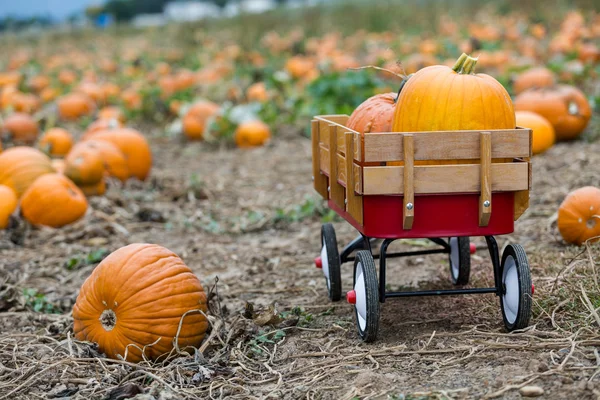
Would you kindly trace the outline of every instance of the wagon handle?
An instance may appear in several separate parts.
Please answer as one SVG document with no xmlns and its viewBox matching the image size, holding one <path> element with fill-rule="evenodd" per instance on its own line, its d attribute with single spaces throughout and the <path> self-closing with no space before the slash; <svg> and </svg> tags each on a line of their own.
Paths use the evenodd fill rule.
<svg viewBox="0 0 600 400">
<path fill-rule="evenodd" d="M 480 163 L 481 167 L 480 176 L 480 180 L 481 190 L 479 206 L 479 226 L 484 227 L 488 226 L 491 215 L 492 208 L 491 197 L 491 188 L 492 184 L 491 179 L 491 156 L 492 152 L 491 145 L 491 132 L 481 132 L 480 137 Z"/>
</svg>

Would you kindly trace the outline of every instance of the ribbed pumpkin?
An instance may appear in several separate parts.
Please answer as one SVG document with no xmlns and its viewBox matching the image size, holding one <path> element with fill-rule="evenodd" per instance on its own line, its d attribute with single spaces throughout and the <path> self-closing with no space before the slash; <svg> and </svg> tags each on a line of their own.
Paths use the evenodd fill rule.
<svg viewBox="0 0 600 400">
<path fill-rule="evenodd" d="M 47 154 L 53 157 L 63 157 L 69 153 L 73 145 L 73 137 L 68 131 L 62 128 L 52 128 L 45 132 L 38 143 L 38 148 Z"/>
<path fill-rule="evenodd" d="M 65 169 L 64 174 L 75 183 L 78 185 L 94 185 L 98 183 L 103 179 L 105 172 L 105 166 L 101 155 L 99 151 L 90 147 L 77 145 L 69 153 L 65 159 Z"/>
<path fill-rule="evenodd" d="M 131 176 L 135 177 L 141 180 L 145 180 L 149 174 L 152 164 L 152 156 L 150 146 L 142 134 L 134 129 L 126 128 L 99 131 L 89 136 L 89 139 L 101 140 L 110 142 L 120 149 L 126 159 Z"/>
<path fill-rule="evenodd" d="M 519 94 L 530 88 L 539 88 L 551 86 L 555 85 L 555 78 L 553 72 L 544 67 L 535 67 L 521 73 L 514 78 L 513 85 L 514 94 Z"/>
<path fill-rule="evenodd" d="M 235 141 L 237 146 L 241 148 L 250 148 L 264 145 L 271 137 L 271 132 L 269 126 L 261 121 L 248 121 L 240 124 L 235 131 Z"/>
<path fill-rule="evenodd" d="M 125 357 L 127 361 L 137 362 L 143 359 L 140 349 L 146 345 L 145 356 L 150 359 L 154 359 L 173 350 L 173 342 L 184 313 L 189 312 L 183 320 L 177 341 L 179 348 L 190 346 L 198 347 L 202 341 L 208 326 L 205 316 L 192 310 L 207 311 L 207 297 L 199 280 L 177 255 L 165 248 L 155 244 L 131 244 L 112 253 L 97 266 L 81 288 L 73 310 L 74 326 L 74 334 L 77 339 L 98 343 L 100 351 L 112 358 Z"/>
<path fill-rule="evenodd" d="M 347 127 L 360 133 L 381 132 L 392 132 L 392 120 L 394 116 L 396 96 L 396 93 L 385 93 L 373 96 L 366 100 L 357 107 L 350 116 L 346 124 Z"/>
<path fill-rule="evenodd" d="M 25 144 L 33 144 L 38 136 L 39 130 L 38 123 L 30 115 L 23 113 L 15 113 L 5 118 L 4 123 L 2 128 L 4 132 L 3 136 L 16 143 Z"/>
<path fill-rule="evenodd" d="M 600 236 L 600 189 L 595 187 L 588 186 L 577 189 L 568 194 L 560 206 L 558 213 L 558 218 L 557 222 L 559 231 L 565 241 L 579 246 L 588 239 Z"/>
<path fill-rule="evenodd" d="M 18 199 L 16 194 L 13 189 L 5 185 L 0 185 L 0 229 L 4 229 L 8 226 L 10 217 L 16 209 L 18 205 Z"/>
<path fill-rule="evenodd" d="M 93 100 L 85 94 L 76 92 L 61 96 L 57 101 L 58 110 L 60 118 L 66 120 L 75 120 L 83 116 L 92 114 L 96 110 L 96 106 Z"/>
<path fill-rule="evenodd" d="M 50 158 L 38 150 L 30 147 L 19 146 L 8 149 L 0 154 L 0 183 L 11 187 L 17 194 L 20 197 L 31 184 L 41 175 L 55 172 L 51 164 Z"/>
<path fill-rule="evenodd" d="M 207 101 L 202 101 L 195 104 L 191 107 L 183 118 L 183 132 L 186 137 L 191 140 L 200 140 L 203 138 L 208 120 L 219 111 L 219 107 L 217 104 Z"/>
<path fill-rule="evenodd" d="M 556 85 L 558 86 L 538 89 L 530 89 L 522 93 L 515 98 L 515 109 L 519 111 L 530 111 L 538 113 L 547 119 L 554 127 L 556 134 L 557 140 L 571 140 L 577 138 L 583 131 L 586 127 L 591 116 L 591 108 L 584 94 L 578 89 L 572 86 L 566 85 Z"/>
<path fill-rule="evenodd" d="M 73 223 L 85 215 L 88 206 L 87 201 L 84 195 L 81 191 L 73 182 L 63 175 L 54 173 L 41 176 L 31 185 L 23 195 L 21 199 L 21 213 L 26 220 L 35 225 L 43 225 L 57 228 Z"/>
<path fill-rule="evenodd" d="M 392 126 L 393 131 L 402 132 L 457 130 L 513 129 L 516 127 L 514 110 L 510 96 L 502 85 L 489 75 L 473 73 L 477 60 L 463 54 L 452 68 L 439 65 L 424 68 L 417 72 L 407 81 L 398 98 Z"/>
<path fill-rule="evenodd" d="M 539 154 L 544 152 L 553 146 L 555 142 L 555 133 L 554 129 L 548 120 L 539 114 L 528 111 L 515 111 L 517 126 L 532 129 L 533 133 L 532 148 L 533 155 Z"/>
<path fill-rule="evenodd" d="M 130 174 L 126 159 L 121 150 L 112 143 L 107 141 L 91 139 L 82 142 L 76 145 L 75 148 L 87 148 L 99 153 L 104 165 L 106 175 L 114 177 L 124 182 L 129 178 Z"/>
</svg>

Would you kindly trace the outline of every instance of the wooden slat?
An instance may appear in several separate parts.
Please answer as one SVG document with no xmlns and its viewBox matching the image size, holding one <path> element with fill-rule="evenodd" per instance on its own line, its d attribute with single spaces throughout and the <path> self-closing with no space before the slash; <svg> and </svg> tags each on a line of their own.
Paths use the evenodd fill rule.
<svg viewBox="0 0 600 400">
<path fill-rule="evenodd" d="M 321 155 L 319 140 L 319 124 L 317 120 L 312 120 L 311 123 L 312 156 L 313 172 L 313 182 L 314 188 L 324 199 L 328 199 L 328 194 L 327 190 L 328 184 L 328 179 L 321 171 L 322 160 Z"/>
<path fill-rule="evenodd" d="M 529 194 L 529 190 L 525 190 L 523 191 L 519 191 L 515 192 L 514 199 L 514 219 L 515 221 L 519 219 L 529 207 L 529 200 L 530 196 Z"/>
<path fill-rule="evenodd" d="M 353 169 L 354 163 L 352 157 L 345 157 L 346 167 L 346 175 L 348 180 L 346 186 L 346 210 L 361 226 L 363 223 L 363 206 L 362 197 L 355 194 L 355 184 L 354 179 L 355 177 Z M 357 134 L 348 131 L 345 135 L 345 144 L 346 154 L 354 154 L 354 148 L 355 142 L 354 138 Z"/>
<path fill-rule="evenodd" d="M 319 144 L 320 158 L 320 167 L 322 172 L 328 176 L 330 171 L 329 168 L 329 149 L 325 147 L 322 143 Z"/>
<path fill-rule="evenodd" d="M 464 164 L 460 165 L 452 165 L 414 166 L 414 186 L 415 194 L 467 193 L 479 193 L 481 189 L 480 174 L 480 164 Z M 377 195 L 381 194 L 402 195 L 404 190 L 404 166 L 387 166 L 383 167 L 363 167 L 363 195 Z M 519 191 L 528 189 L 528 162 L 516 162 L 514 163 L 492 163 L 491 168 L 492 191 Z"/>
<path fill-rule="evenodd" d="M 346 115 L 325 115 L 323 116 L 316 116 L 315 119 L 319 121 L 319 125 L 321 129 L 321 143 L 324 143 L 327 148 L 329 148 L 329 130 L 323 127 L 328 127 L 332 124 L 343 126 L 345 125 L 349 117 Z"/>
<path fill-rule="evenodd" d="M 329 191 L 329 198 L 339 207 L 343 209 L 345 206 L 345 189 L 338 181 L 339 176 L 338 171 L 338 159 L 335 155 L 337 154 L 337 132 L 338 127 L 332 124 L 327 126 L 329 133 L 329 153 L 330 157 L 329 164 L 330 168 Z"/>
<path fill-rule="evenodd" d="M 491 136 L 491 132 L 481 132 L 480 137 L 480 188 L 479 211 L 479 226 L 483 227 L 488 226 L 491 215 L 492 208 L 491 197 L 492 188 L 491 167 L 492 149 Z"/>
<path fill-rule="evenodd" d="M 346 158 L 344 155 L 337 153 L 338 167 L 338 176 L 337 178 L 339 182 L 343 182 L 345 186 L 347 181 L 346 168 Z"/>
<path fill-rule="evenodd" d="M 405 134 L 403 138 L 404 162 L 404 167 L 403 176 L 404 180 L 403 215 L 403 229 L 408 230 L 412 228 L 414 217 L 414 205 L 415 207 L 414 198 L 414 144 L 413 135 L 409 134 Z"/>
<path fill-rule="evenodd" d="M 414 134 L 415 160 L 441 160 L 480 159 L 480 131 L 454 131 L 452 132 L 419 132 Z M 364 136 L 364 162 L 401 161 L 403 156 L 402 133 L 372 133 Z M 515 129 L 513 130 L 502 130 L 492 131 L 492 158 L 511 158 L 530 157 L 530 129 Z"/>
</svg>

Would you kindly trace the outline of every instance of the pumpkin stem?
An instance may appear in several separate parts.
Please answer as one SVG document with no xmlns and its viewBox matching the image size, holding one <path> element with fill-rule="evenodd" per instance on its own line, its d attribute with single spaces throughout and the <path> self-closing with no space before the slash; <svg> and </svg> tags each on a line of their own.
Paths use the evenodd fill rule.
<svg viewBox="0 0 600 400">
<path fill-rule="evenodd" d="M 113 330 L 116 325 L 117 319 L 116 315 L 113 310 L 109 309 L 103 311 L 99 319 L 103 328 L 107 331 L 107 332 Z"/>
<path fill-rule="evenodd" d="M 475 66 L 478 60 L 479 59 L 470 56 L 464 53 L 463 53 L 456 62 L 452 69 L 456 72 L 460 74 L 473 74 Z"/>
</svg>

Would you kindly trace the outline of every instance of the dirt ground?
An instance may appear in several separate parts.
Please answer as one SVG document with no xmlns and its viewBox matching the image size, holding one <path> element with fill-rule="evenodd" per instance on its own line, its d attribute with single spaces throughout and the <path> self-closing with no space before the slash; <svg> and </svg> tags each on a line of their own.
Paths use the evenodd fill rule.
<svg viewBox="0 0 600 400">
<path fill-rule="evenodd" d="M 534 160 L 534 184 L 530 209 L 516 225 L 515 234 L 498 237 L 500 248 L 509 243 L 521 243 L 527 252 L 536 289 L 532 325 L 523 332 L 509 334 L 504 331 L 498 299 L 493 295 L 398 299 L 388 300 L 382 307 L 379 340 L 371 345 L 359 341 L 350 304 L 329 302 L 322 273 L 312 265 L 320 249 L 321 204 L 311 186 L 310 140 L 284 131 L 267 147 L 248 151 L 219 148 L 203 144 L 183 144 L 157 134 L 151 139 L 155 157 L 152 177 L 146 183 L 113 184 L 105 197 L 94 199 L 84 220 L 61 230 L 33 228 L 22 223 L 0 235 L 0 398 L 125 398 L 138 394 L 139 399 L 220 398 L 350 399 L 357 398 L 432 399 L 522 398 L 519 388 L 527 384 L 542 387 L 544 399 L 600 399 L 600 340 L 598 310 L 600 298 L 596 277 L 600 247 L 576 248 L 562 244 L 555 225 L 555 212 L 567 192 L 582 185 L 599 185 L 600 142 L 559 144 Z M 77 260 L 102 249 L 111 251 L 133 242 L 159 243 L 180 255 L 213 294 L 211 304 L 213 331 L 199 353 L 183 354 L 165 363 L 136 365 L 103 358 L 92 345 L 73 341 L 71 311 L 81 284 L 97 264 Z M 391 287 L 451 288 L 446 256 L 430 256 L 390 261 L 388 281 Z M 472 258 L 472 285 L 492 286 L 492 268 L 481 238 L 472 238 L 480 250 Z M 286 319 L 275 326 L 260 326 L 243 315 L 247 301 L 258 310 L 273 305 Z M 340 218 L 334 221 L 340 247 L 357 235 L 353 228 Z M 420 240 L 393 244 L 396 249 L 421 248 L 429 244 Z M 343 265 L 343 292 L 351 288 L 352 266 Z"/>
</svg>

